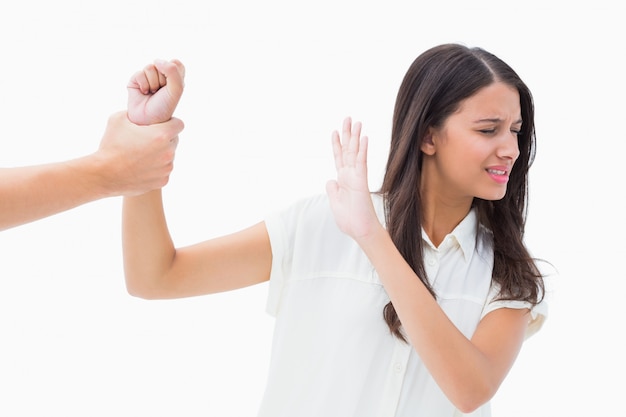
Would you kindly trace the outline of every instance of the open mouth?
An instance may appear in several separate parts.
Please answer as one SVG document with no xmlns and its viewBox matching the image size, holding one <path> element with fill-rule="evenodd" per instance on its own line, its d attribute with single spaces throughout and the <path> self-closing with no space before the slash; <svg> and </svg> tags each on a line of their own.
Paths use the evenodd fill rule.
<svg viewBox="0 0 626 417">
<path fill-rule="evenodd" d="M 492 169 L 487 169 L 487 172 L 494 175 L 501 176 L 508 174 L 506 173 L 508 172 L 504 170 Z"/>
</svg>

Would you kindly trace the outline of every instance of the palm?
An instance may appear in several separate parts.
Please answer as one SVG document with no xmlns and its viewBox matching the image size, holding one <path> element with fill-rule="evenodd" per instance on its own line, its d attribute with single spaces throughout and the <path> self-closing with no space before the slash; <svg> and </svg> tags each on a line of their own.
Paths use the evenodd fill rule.
<svg viewBox="0 0 626 417">
<path fill-rule="evenodd" d="M 336 131 L 333 135 L 333 149 L 338 179 L 330 181 L 327 186 L 327 192 L 329 196 L 332 211 L 338 226 L 343 232 L 354 238 L 358 238 L 366 235 L 373 230 L 373 226 L 379 224 L 372 202 L 367 179 L 367 137 L 360 138 L 361 124 L 356 122 L 353 128 L 349 118 L 344 121 L 342 139 Z"/>
</svg>

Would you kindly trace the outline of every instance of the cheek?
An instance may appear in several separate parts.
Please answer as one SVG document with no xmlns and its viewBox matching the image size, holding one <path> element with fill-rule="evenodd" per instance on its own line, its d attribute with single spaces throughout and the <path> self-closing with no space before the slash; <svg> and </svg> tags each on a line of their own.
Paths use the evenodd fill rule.
<svg viewBox="0 0 626 417">
<path fill-rule="evenodd" d="M 462 146 L 457 147 L 451 157 L 451 162 L 455 165 L 451 168 L 455 168 L 461 170 L 473 170 L 482 169 L 484 162 L 488 155 L 484 146 L 479 146 L 475 143 L 467 143 Z"/>
</svg>

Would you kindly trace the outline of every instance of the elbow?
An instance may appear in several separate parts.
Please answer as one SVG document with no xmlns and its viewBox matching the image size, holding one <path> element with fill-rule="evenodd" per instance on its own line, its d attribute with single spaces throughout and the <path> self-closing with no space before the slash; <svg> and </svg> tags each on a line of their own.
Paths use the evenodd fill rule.
<svg viewBox="0 0 626 417">
<path fill-rule="evenodd" d="M 127 288 L 127 293 L 131 296 L 137 298 L 148 300 L 154 299 L 156 297 L 151 296 L 151 294 L 143 289 L 139 288 L 135 286 L 128 286 L 127 284 L 126 290 Z"/>
<path fill-rule="evenodd" d="M 461 412 L 465 414 L 469 414 L 475 411 L 489 401 L 495 395 L 496 390 L 498 389 L 491 384 L 478 382 L 461 389 L 457 394 L 454 399 L 451 400 L 456 408 Z"/>
<path fill-rule="evenodd" d="M 153 296 L 149 293 L 145 291 L 139 289 L 127 287 L 127 292 L 131 297 L 147 300 L 153 300 L 157 298 Z"/>
<path fill-rule="evenodd" d="M 486 402 L 473 402 L 469 401 L 461 404 L 454 404 L 457 409 L 457 410 L 464 414 L 470 414 L 477 410 L 480 406 L 484 404 Z"/>
<path fill-rule="evenodd" d="M 127 277 L 126 282 L 126 289 L 128 294 L 133 297 L 142 299 L 147 300 L 153 300 L 162 299 L 163 297 L 159 295 L 159 293 L 154 286 L 148 285 L 137 280 L 132 280 Z"/>
<path fill-rule="evenodd" d="M 486 404 L 496 393 L 500 384 L 486 376 L 483 378 L 477 377 L 475 373 L 472 377 L 463 381 L 457 381 L 446 394 L 456 409 L 465 414 L 470 414 Z"/>
<path fill-rule="evenodd" d="M 461 413 L 466 414 L 471 414 L 491 399 L 491 396 L 487 397 L 483 397 L 475 396 L 477 397 L 465 399 L 461 401 L 457 401 L 454 405 Z"/>
</svg>

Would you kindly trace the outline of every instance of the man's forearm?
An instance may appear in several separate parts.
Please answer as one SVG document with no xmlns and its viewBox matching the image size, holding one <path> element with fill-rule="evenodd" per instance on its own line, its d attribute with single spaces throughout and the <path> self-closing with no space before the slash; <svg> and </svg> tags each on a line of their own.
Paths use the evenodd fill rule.
<svg viewBox="0 0 626 417">
<path fill-rule="evenodd" d="M 0 168 L 0 230 L 6 229 L 46 217 L 107 196 L 112 195 L 106 188 L 100 165 L 96 157 L 92 155 L 72 160 L 42 165 L 12 168 Z"/>
</svg>

